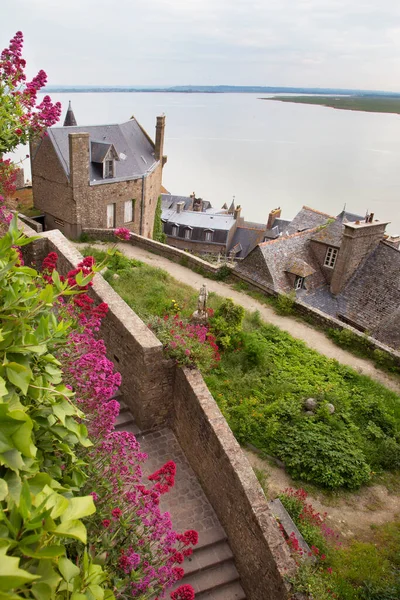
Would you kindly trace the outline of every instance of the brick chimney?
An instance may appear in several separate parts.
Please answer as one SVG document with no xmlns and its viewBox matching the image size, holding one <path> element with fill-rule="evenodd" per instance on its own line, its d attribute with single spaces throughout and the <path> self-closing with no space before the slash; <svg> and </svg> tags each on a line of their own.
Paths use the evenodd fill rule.
<svg viewBox="0 0 400 600">
<path fill-rule="evenodd" d="M 240 218 L 241 211 L 241 207 L 239 204 L 234 210 L 234 219 L 237 220 Z"/>
<path fill-rule="evenodd" d="M 165 116 L 157 116 L 156 127 L 155 150 L 155 156 L 156 160 L 162 160 L 163 158 L 164 137 L 165 131 Z"/>
<path fill-rule="evenodd" d="M 177 203 L 176 204 L 176 213 L 179 214 L 183 212 L 185 203 L 183 202 L 179 202 Z"/>
<path fill-rule="evenodd" d="M 68 135 L 69 141 L 69 149 L 70 177 L 71 187 L 74 189 L 88 186 L 90 177 L 89 172 L 89 162 L 90 158 L 89 141 L 89 133 L 71 133 Z"/>
<path fill-rule="evenodd" d="M 272 229 L 273 226 L 276 219 L 281 217 L 281 208 L 279 207 L 270 211 L 267 223 L 266 229 L 268 230 Z"/>
<path fill-rule="evenodd" d="M 388 223 L 384 223 L 377 221 L 370 222 L 369 218 L 368 221 L 345 223 L 344 228 L 341 245 L 334 268 L 330 287 L 332 294 L 339 294 L 343 289 L 360 265 L 364 258 L 373 251 L 382 239 L 384 239 L 385 228 Z"/>
</svg>

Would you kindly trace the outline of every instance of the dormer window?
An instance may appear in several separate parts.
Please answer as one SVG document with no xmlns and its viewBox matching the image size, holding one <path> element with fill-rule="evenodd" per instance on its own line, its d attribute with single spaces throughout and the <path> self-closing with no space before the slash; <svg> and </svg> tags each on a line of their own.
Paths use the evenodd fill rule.
<svg viewBox="0 0 400 600">
<path fill-rule="evenodd" d="M 334 268 L 336 261 L 336 260 L 338 253 L 338 249 L 333 247 L 328 247 L 325 258 L 324 265 L 326 267 L 330 268 Z"/>
<path fill-rule="evenodd" d="M 105 160 L 104 171 L 104 178 L 113 178 L 114 176 L 114 160 Z"/>
<path fill-rule="evenodd" d="M 210 229 L 211 230 L 205 230 L 205 241 L 208 242 L 212 242 L 213 240 L 213 235 L 214 231 Z"/>
</svg>

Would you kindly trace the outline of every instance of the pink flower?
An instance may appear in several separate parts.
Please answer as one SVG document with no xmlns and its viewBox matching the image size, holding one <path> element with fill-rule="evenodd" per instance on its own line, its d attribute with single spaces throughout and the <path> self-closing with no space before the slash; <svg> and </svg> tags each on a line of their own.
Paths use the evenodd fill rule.
<svg viewBox="0 0 400 600">
<path fill-rule="evenodd" d="M 125 240 L 129 240 L 130 238 L 130 231 L 127 229 L 122 227 L 115 230 L 114 234 L 118 239 Z"/>
<path fill-rule="evenodd" d="M 109 519 L 104 519 L 102 522 L 102 524 L 104 528 L 108 528 L 110 526 L 111 522 Z"/>
<path fill-rule="evenodd" d="M 122 511 L 118 508 L 116 508 L 112 510 L 111 513 L 113 517 L 118 519 L 122 515 Z"/>
</svg>

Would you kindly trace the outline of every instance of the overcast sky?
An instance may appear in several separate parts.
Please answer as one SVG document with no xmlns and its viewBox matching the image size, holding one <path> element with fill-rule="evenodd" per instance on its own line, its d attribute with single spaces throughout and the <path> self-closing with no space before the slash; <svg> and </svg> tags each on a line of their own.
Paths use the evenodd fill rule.
<svg viewBox="0 0 400 600">
<path fill-rule="evenodd" d="M 24 56 L 28 63 L 30 76 L 41 67 L 47 72 L 49 84 L 152 85 L 196 84 L 269 85 L 358 88 L 400 91 L 400 1 L 394 0 L 107 0 L 2 0 L 0 11 L 0 44 L 2 49 L 17 30 L 22 30 L 25 38 Z"/>
</svg>

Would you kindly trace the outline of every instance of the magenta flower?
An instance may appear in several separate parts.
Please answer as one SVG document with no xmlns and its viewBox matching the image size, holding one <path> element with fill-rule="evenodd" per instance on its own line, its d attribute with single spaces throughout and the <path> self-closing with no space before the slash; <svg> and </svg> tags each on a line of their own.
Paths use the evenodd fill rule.
<svg viewBox="0 0 400 600">
<path fill-rule="evenodd" d="M 130 232 L 128 229 L 121 227 L 123 228 L 119 228 L 114 231 L 114 234 L 118 239 L 123 240 L 129 240 L 130 238 Z"/>
</svg>

